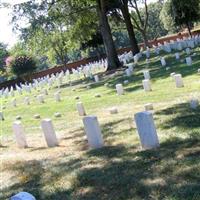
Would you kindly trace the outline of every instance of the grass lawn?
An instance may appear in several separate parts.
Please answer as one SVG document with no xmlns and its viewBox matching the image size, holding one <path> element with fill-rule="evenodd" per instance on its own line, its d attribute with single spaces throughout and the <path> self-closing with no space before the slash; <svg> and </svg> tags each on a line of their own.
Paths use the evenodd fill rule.
<svg viewBox="0 0 200 200">
<path fill-rule="evenodd" d="M 200 200 L 200 108 L 194 110 L 190 109 L 188 101 L 193 96 L 200 98 L 200 75 L 196 73 L 200 65 L 200 47 L 193 50 L 197 54 L 192 57 L 193 65 L 189 67 L 182 61 L 186 56 L 185 52 L 181 54 L 181 61 L 176 61 L 174 54 L 162 54 L 168 63 L 169 71 L 162 67 L 158 56 L 151 56 L 149 67 L 147 65 L 145 59 L 141 60 L 135 69 L 133 76 L 129 78 L 123 76 L 124 73 L 120 70 L 116 73 L 107 75 L 101 73 L 101 83 L 95 83 L 90 80 L 74 80 L 71 87 L 66 79 L 60 89 L 62 102 L 55 102 L 54 93 L 59 89 L 55 87 L 49 90 L 49 95 L 45 97 L 45 104 L 38 104 L 36 97 L 42 91 L 34 91 L 30 94 L 16 95 L 17 107 L 11 105 L 12 98 L 0 98 L 5 120 L 1 122 L 1 133 L 2 147 L 0 147 L 0 200 L 8 199 L 11 195 L 21 191 L 27 191 L 31 193 L 39 200 L 143 200 L 183 200 Z M 142 151 L 140 145 L 133 117 L 136 112 L 143 111 L 145 103 L 154 103 L 154 118 L 161 145 L 159 149 Z M 82 118 L 77 115 L 76 101 L 82 101 L 88 115 L 97 115 L 105 142 L 105 147 L 97 150 L 92 150 L 88 147 L 83 128 Z M 41 119 L 34 119 L 34 114 L 40 114 L 42 118 L 51 118 L 60 142 L 59 146 L 55 148 L 47 148 L 43 138 L 40 123 Z M 17 115 L 21 115 L 26 134 L 28 143 L 30 147 L 26 149 L 18 149 L 13 139 L 12 132 L 12 124 Z M 150 71 L 153 92 L 144 92 L 142 86 L 143 75 L 142 71 L 148 67 Z M 170 76 L 171 72 L 182 73 L 184 84 L 184 88 L 176 88 Z M 125 96 L 116 96 L 115 85 L 129 79 L 129 84 L 125 85 Z M 114 106 L 118 107 L 119 113 L 115 115 L 110 115 L 108 109 Z M 24 105 L 24 96 L 30 96 L 31 105 Z M 53 117 L 55 112 L 59 112 L 63 115 L 59 118 Z M 94 94 L 101 94 L 101 98 L 96 98 Z M 76 96 L 80 96 L 80 100 L 75 100 Z M 92 89 L 86 89 L 89 84 Z M 104 83 L 110 83 L 106 87 Z"/>
</svg>

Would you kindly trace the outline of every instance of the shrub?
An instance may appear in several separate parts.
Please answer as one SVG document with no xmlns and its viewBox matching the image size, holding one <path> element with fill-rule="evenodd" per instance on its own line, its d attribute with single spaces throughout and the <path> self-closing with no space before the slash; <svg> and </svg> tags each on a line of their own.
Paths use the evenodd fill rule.
<svg viewBox="0 0 200 200">
<path fill-rule="evenodd" d="M 27 75 L 29 75 L 35 71 L 36 69 L 36 62 L 33 58 L 29 56 L 24 55 L 22 56 L 18 56 L 13 59 L 10 64 L 11 72 L 17 76 L 19 77 L 23 77 Z"/>
</svg>

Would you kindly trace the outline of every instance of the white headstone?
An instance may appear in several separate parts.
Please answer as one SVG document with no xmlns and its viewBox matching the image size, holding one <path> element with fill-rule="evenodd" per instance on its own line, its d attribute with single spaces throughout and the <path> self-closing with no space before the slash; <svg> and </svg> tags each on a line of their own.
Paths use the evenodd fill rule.
<svg viewBox="0 0 200 200">
<path fill-rule="evenodd" d="M 34 196 L 29 193 L 25 192 L 21 192 L 11 197 L 10 200 L 36 200 Z"/>
<path fill-rule="evenodd" d="M 177 51 L 177 53 L 175 53 L 175 57 L 177 61 L 178 60 L 180 59 L 180 55 Z"/>
<path fill-rule="evenodd" d="M 144 80 L 142 81 L 144 90 L 147 91 L 152 91 L 151 86 L 150 80 L 146 79 L 148 80 Z"/>
<path fill-rule="evenodd" d="M 15 108 L 17 105 L 16 99 L 14 99 L 12 100 L 12 104 Z"/>
<path fill-rule="evenodd" d="M 162 57 L 160 61 L 161 61 L 161 64 L 163 67 L 166 66 L 166 62 L 164 57 Z"/>
<path fill-rule="evenodd" d="M 43 95 L 38 95 L 37 98 L 39 102 L 40 103 L 44 103 L 44 99 Z"/>
<path fill-rule="evenodd" d="M 176 87 L 179 88 L 184 87 L 183 80 L 182 79 L 182 75 L 180 74 L 176 74 L 175 76 L 174 74 L 174 78 L 176 85 Z"/>
<path fill-rule="evenodd" d="M 56 102 L 60 102 L 61 100 L 61 98 L 59 92 L 57 92 L 54 94 Z"/>
<path fill-rule="evenodd" d="M 0 112 L 0 120 L 3 121 L 4 119 L 4 117 L 3 112 Z"/>
<path fill-rule="evenodd" d="M 124 90 L 122 84 L 117 84 L 116 86 L 116 90 L 118 95 L 123 95 L 124 94 Z"/>
<path fill-rule="evenodd" d="M 30 105 L 30 102 L 29 97 L 25 97 L 24 101 L 26 105 Z"/>
<path fill-rule="evenodd" d="M 46 142 L 49 148 L 50 147 L 58 146 L 58 142 L 55 131 L 54 130 L 54 129 L 51 119 L 44 119 L 43 121 L 42 119 L 41 125 L 44 135 Z"/>
<path fill-rule="evenodd" d="M 130 77 L 132 75 L 132 71 L 129 70 L 129 68 L 125 70 L 126 76 Z"/>
<path fill-rule="evenodd" d="M 95 82 L 99 82 L 99 77 L 100 76 L 96 75 L 94 76 Z"/>
<path fill-rule="evenodd" d="M 175 71 L 174 73 L 173 71 L 170 75 L 172 79 L 173 81 L 174 79 L 174 75 L 176 75 Z"/>
<path fill-rule="evenodd" d="M 145 111 L 149 111 L 153 110 L 153 104 L 151 103 L 147 103 L 149 104 L 145 104 L 145 105 L 144 108 L 145 106 Z"/>
<path fill-rule="evenodd" d="M 124 83 L 126 85 L 130 82 L 128 80 L 124 80 L 123 84 Z"/>
<path fill-rule="evenodd" d="M 117 114 L 118 113 L 118 109 L 115 107 L 113 107 L 109 109 L 111 115 L 112 114 Z"/>
<path fill-rule="evenodd" d="M 148 70 L 144 70 L 146 71 L 143 71 L 144 77 L 146 79 L 150 80 L 150 74 Z"/>
<path fill-rule="evenodd" d="M 190 66 L 192 65 L 192 61 L 191 57 L 186 57 L 186 63 L 189 67 Z"/>
<path fill-rule="evenodd" d="M 199 106 L 199 102 L 198 99 L 191 99 L 190 102 L 190 107 L 191 109 L 195 109 Z"/>
<path fill-rule="evenodd" d="M 48 93 L 47 89 L 44 89 L 43 91 L 44 95 L 48 95 Z"/>
<path fill-rule="evenodd" d="M 26 140 L 23 127 L 22 126 L 21 121 L 15 121 L 13 124 L 13 131 L 16 139 L 17 145 L 21 148 L 26 148 L 28 146 Z"/>
<path fill-rule="evenodd" d="M 135 114 L 135 120 L 137 128 L 138 133 L 140 138 L 142 148 L 147 149 L 155 148 L 159 147 L 159 142 L 155 126 L 152 113 L 147 111 L 143 111 L 145 112 L 140 112 Z"/>
<path fill-rule="evenodd" d="M 190 55 L 190 48 L 186 48 L 186 51 L 187 55 Z"/>
<path fill-rule="evenodd" d="M 86 114 L 84 107 L 82 103 L 83 102 L 78 102 L 77 105 L 77 109 L 80 117 L 81 116 L 85 116 Z"/>
<path fill-rule="evenodd" d="M 83 122 L 85 130 L 87 136 L 88 142 L 91 148 L 101 148 L 103 145 L 104 144 L 102 136 L 100 127 L 96 116 L 87 116 L 83 118 Z"/>
</svg>

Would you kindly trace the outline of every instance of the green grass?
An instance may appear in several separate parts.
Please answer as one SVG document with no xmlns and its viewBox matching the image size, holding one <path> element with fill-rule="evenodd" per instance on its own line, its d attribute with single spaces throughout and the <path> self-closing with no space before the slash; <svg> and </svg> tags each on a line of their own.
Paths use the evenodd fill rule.
<svg viewBox="0 0 200 200">
<path fill-rule="evenodd" d="M 105 200 L 109 199 L 122 200 L 155 200 L 159 199 L 170 200 L 200 200 L 200 108 L 192 111 L 189 107 L 188 101 L 192 95 L 199 97 L 200 82 L 197 70 L 200 66 L 200 48 L 193 50 L 198 54 L 193 58 L 193 65 L 189 68 L 185 63 L 175 60 L 173 54 L 164 55 L 170 69 L 166 71 L 161 65 L 158 57 L 151 57 L 149 67 L 145 64 L 145 60 L 141 60 L 137 66 L 132 77 L 128 78 L 123 76 L 121 71 L 114 75 L 101 74 L 101 82 L 97 84 L 89 80 L 79 81 L 74 80 L 71 88 L 66 79 L 60 90 L 62 101 L 56 104 L 53 94 L 59 89 L 52 88 L 45 100 L 46 104 L 39 104 L 34 96 L 41 92 L 35 91 L 30 94 L 23 94 L 23 98 L 28 95 L 31 99 L 31 106 L 24 105 L 22 96 L 16 95 L 18 106 L 14 109 L 11 104 L 11 98 L 2 99 L 2 105 L 7 108 L 3 110 L 6 120 L 1 122 L 1 134 L 3 147 L 1 148 L 0 157 L 2 161 L 0 165 L 1 185 L 0 199 L 7 199 L 13 194 L 22 190 L 30 192 L 40 200 L 64 200 L 69 199 L 84 200 Z M 144 103 L 154 103 L 154 118 L 161 146 L 158 150 L 141 151 L 137 133 L 133 119 L 134 113 L 144 110 Z M 105 144 L 104 148 L 96 150 L 90 150 L 84 137 L 82 118 L 77 115 L 76 106 L 77 101 L 83 101 L 87 114 L 97 115 L 101 126 Z M 61 145 L 55 148 L 46 148 L 42 136 L 40 121 L 33 118 L 34 114 L 40 114 L 42 119 L 47 117 L 52 119 Z M 12 137 L 12 124 L 17 115 L 21 115 L 30 148 L 24 149 L 17 149 Z M 148 68 L 150 71 L 153 91 L 145 93 L 142 88 L 143 75 L 142 70 Z M 177 89 L 170 76 L 171 71 L 183 74 L 184 87 Z M 116 96 L 115 85 L 127 79 L 129 80 L 129 84 L 125 86 L 125 96 Z M 118 106 L 119 114 L 110 116 L 108 109 L 113 106 Z M 62 118 L 53 117 L 55 112 L 61 112 Z M 102 94 L 100 98 L 93 97 L 98 93 Z M 86 85 L 91 85 L 91 89 L 86 89 Z M 75 100 L 76 96 L 80 96 L 80 100 Z M 109 83 L 109 86 L 104 86 L 104 83 Z M 186 56 L 182 53 L 181 58 Z"/>
</svg>

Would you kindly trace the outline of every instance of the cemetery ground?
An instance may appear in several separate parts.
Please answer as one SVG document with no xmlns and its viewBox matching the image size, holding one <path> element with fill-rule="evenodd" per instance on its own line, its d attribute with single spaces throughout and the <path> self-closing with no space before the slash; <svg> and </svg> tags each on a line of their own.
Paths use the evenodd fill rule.
<svg viewBox="0 0 200 200">
<path fill-rule="evenodd" d="M 159 56 L 151 56 L 149 67 L 151 78 L 152 92 L 144 92 L 142 85 L 143 75 L 142 71 L 147 68 L 145 59 L 140 60 L 131 77 L 125 77 L 122 69 L 112 73 L 101 74 L 99 84 L 91 80 L 82 80 L 72 81 L 72 85 L 64 81 L 60 89 L 54 87 L 45 98 L 45 104 L 38 103 L 36 97 L 42 91 L 34 91 L 30 94 L 23 94 L 24 98 L 29 95 L 31 104 L 25 106 L 23 97 L 17 94 L 17 107 L 13 107 L 11 103 L 12 97 L 2 100 L 2 104 L 5 120 L 1 122 L 1 131 L 2 147 L 0 147 L 0 168 L 1 184 L 0 199 L 4 200 L 16 193 L 22 191 L 30 192 L 39 200 L 65 200 L 69 199 L 84 200 L 109 200 L 113 199 L 118 200 L 135 200 L 150 199 L 155 200 L 159 199 L 172 200 L 195 200 L 200 199 L 200 108 L 193 110 L 189 107 L 189 101 L 191 97 L 200 98 L 200 74 L 196 73 L 200 66 L 200 48 L 192 50 L 197 54 L 192 57 L 193 65 L 188 67 L 182 60 L 187 56 L 182 54 L 180 60 L 175 60 L 174 54 L 165 55 L 168 70 L 160 64 Z M 133 120 L 134 114 L 144 110 L 145 103 L 153 103 L 154 109 L 153 114 L 161 147 L 153 150 L 141 150 L 136 127 Z M 83 102 L 87 115 L 97 115 L 101 128 L 105 144 L 103 148 L 94 150 L 89 149 L 85 135 L 82 120 L 78 115 L 75 104 L 79 101 Z M 40 123 L 42 118 L 51 118 L 59 141 L 59 146 L 54 148 L 47 148 L 43 138 Z M 21 121 L 24 127 L 29 147 L 25 149 L 17 148 L 12 135 L 12 124 L 18 115 L 22 117 Z M 169 75 L 173 72 L 179 73 L 183 75 L 184 88 L 176 88 L 175 83 Z M 118 82 L 122 84 L 124 80 L 129 80 L 128 84 L 124 86 L 125 94 L 120 96 L 116 95 L 115 86 Z M 55 102 L 54 93 L 60 90 L 61 102 Z M 114 106 L 118 108 L 119 114 L 110 114 L 109 109 Z M 57 118 L 53 115 L 58 111 L 62 116 Z M 34 119 L 34 114 L 39 114 L 41 119 Z M 102 97 L 94 97 L 99 93 Z M 86 87 L 90 85 L 90 90 Z M 80 99 L 76 100 L 78 95 Z"/>
</svg>

